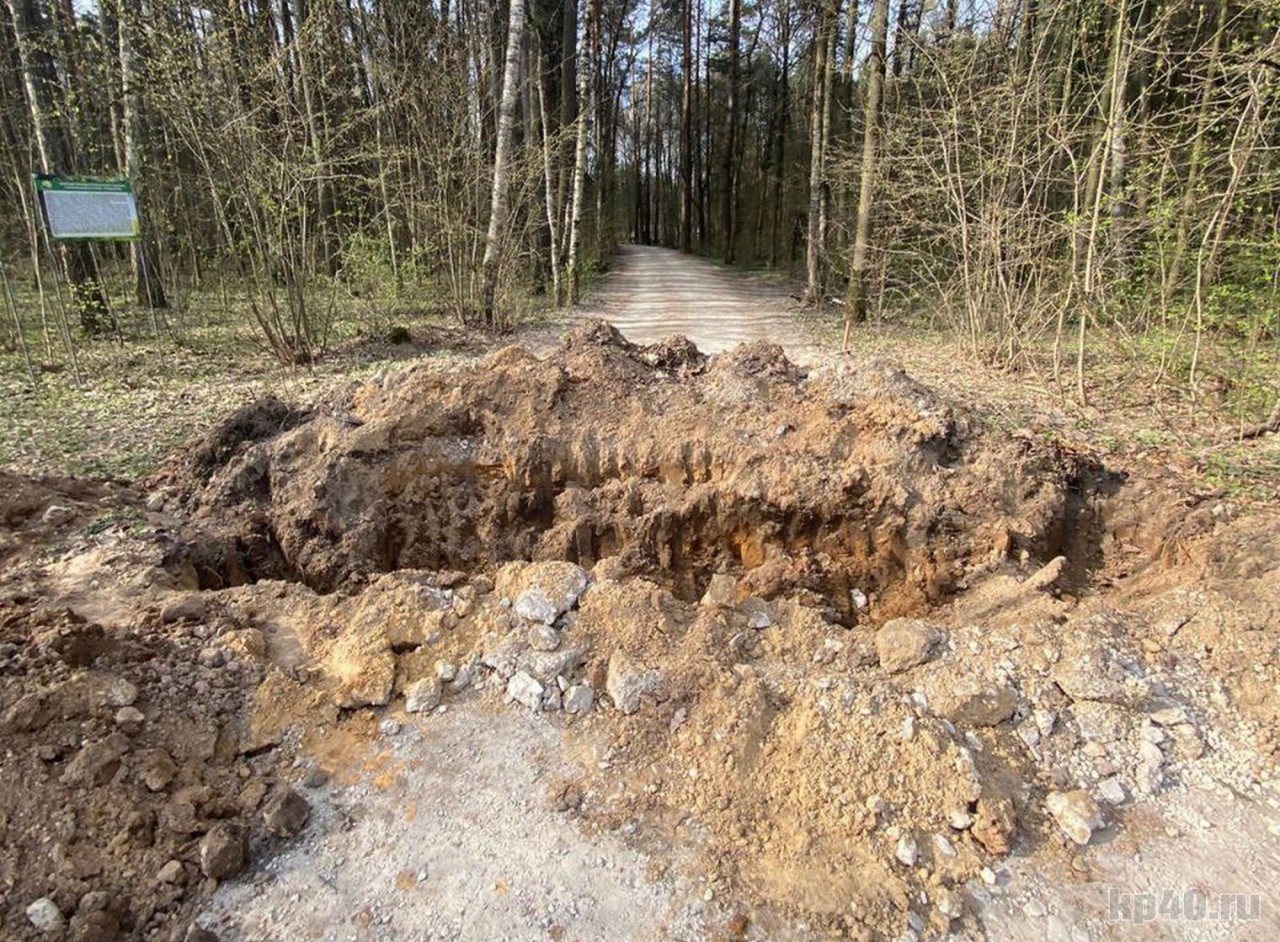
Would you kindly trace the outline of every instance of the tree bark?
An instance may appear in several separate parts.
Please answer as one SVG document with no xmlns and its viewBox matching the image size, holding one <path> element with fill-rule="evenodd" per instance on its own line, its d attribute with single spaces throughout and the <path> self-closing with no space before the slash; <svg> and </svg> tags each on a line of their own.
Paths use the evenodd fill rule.
<svg viewBox="0 0 1280 942">
<path fill-rule="evenodd" d="M 118 47 L 121 77 L 123 174 L 132 183 L 140 215 L 145 189 L 142 164 L 141 100 L 138 92 L 138 83 L 135 34 L 138 12 L 134 5 L 137 0 L 120 0 L 118 12 Z M 155 258 L 149 247 L 154 241 L 144 223 L 141 238 L 131 244 L 131 262 L 134 275 L 135 293 L 138 303 L 153 311 L 167 307 L 167 300 L 158 270 L 154 264 L 148 264 L 148 257 Z"/>
<path fill-rule="evenodd" d="M 786 143 L 790 122 L 790 83 L 791 7 L 790 0 L 782 0 L 780 16 L 781 57 L 776 105 L 778 113 L 774 130 L 773 155 L 772 195 L 771 204 L 770 265 L 775 268 L 779 261 L 782 238 L 782 228 L 784 193 L 784 182 L 786 171 Z M 793 260 L 789 254 L 788 265 Z"/>
<path fill-rule="evenodd" d="M 558 307 L 563 301 L 560 266 L 559 208 L 556 202 L 556 191 L 551 142 L 548 123 L 549 118 L 546 98 L 544 74 L 544 60 L 540 47 L 536 59 L 536 91 L 541 139 L 545 198 L 549 240 L 549 260 L 552 279 L 554 305 Z"/>
<path fill-rule="evenodd" d="M 875 182 L 878 166 L 878 149 L 879 115 L 883 94 L 888 15 L 888 0 L 874 0 L 869 23 L 871 46 L 864 70 L 865 84 L 863 149 L 854 245 L 850 271 L 849 294 L 846 302 L 842 351 L 847 352 L 851 324 L 864 322 L 867 317 L 867 291 L 866 278 Z"/>
<path fill-rule="evenodd" d="M 500 320 L 495 311 L 495 301 L 502 258 L 502 249 L 509 212 L 509 180 L 516 100 L 518 91 L 520 58 L 525 20 L 524 0 L 510 0 L 508 37 L 497 128 L 489 222 L 482 265 L 482 286 L 481 309 L 482 322 L 489 329 L 500 327 Z"/>
<path fill-rule="evenodd" d="M 573 179 L 573 200 L 569 242 L 567 303 L 571 306 L 578 301 L 581 273 L 581 251 L 587 156 L 587 146 L 590 133 L 589 123 L 594 110 L 591 106 L 592 85 L 591 44 L 587 42 L 585 60 L 578 63 L 578 93 L 579 103 Z M 586 15 L 588 31 L 599 16 L 598 0 L 588 0 Z"/>
<path fill-rule="evenodd" d="M 810 120 L 810 162 L 806 265 L 807 278 L 804 297 L 805 303 L 814 304 L 821 302 L 823 291 L 821 271 L 823 249 L 822 230 L 822 188 L 824 169 L 824 156 L 823 149 L 826 79 L 828 67 L 827 57 L 829 45 L 827 37 L 830 28 L 831 10 L 825 3 L 819 12 L 813 40 L 813 67 Z"/>
<path fill-rule="evenodd" d="M 682 58 L 683 91 L 682 96 L 680 168 L 681 178 L 681 193 L 680 242 L 681 250 L 687 253 L 692 250 L 692 232 L 694 171 L 693 160 L 693 58 L 692 39 L 693 19 L 692 0 L 684 0 L 684 11 Z"/>
<path fill-rule="evenodd" d="M 1219 65 L 1230 5 L 1226 0 L 1216 0 L 1218 12 L 1201 89 L 1186 178 L 1180 202 L 1174 248 L 1162 284 L 1162 298 L 1165 304 L 1176 289 L 1182 274 L 1182 268 L 1190 241 L 1190 232 L 1196 212 L 1197 198 L 1206 146 L 1206 133 L 1209 121 L 1212 96 L 1217 83 Z"/>
<path fill-rule="evenodd" d="M 730 18 L 728 40 L 728 71 L 726 143 L 723 158 L 724 188 L 722 194 L 721 217 L 721 227 L 724 244 L 724 261 L 731 265 L 735 260 L 735 162 L 737 158 L 736 135 L 739 118 L 740 80 L 739 48 L 741 24 L 741 0 L 730 0 Z"/>
</svg>

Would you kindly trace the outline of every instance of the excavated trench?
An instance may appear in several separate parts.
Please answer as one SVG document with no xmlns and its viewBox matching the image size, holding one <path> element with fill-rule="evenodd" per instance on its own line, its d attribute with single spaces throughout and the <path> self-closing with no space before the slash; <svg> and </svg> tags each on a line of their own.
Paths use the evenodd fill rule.
<svg viewBox="0 0 1280 942">
<path fill-rule="evenodd" d="M 808 379 L 777 348 L 761 343 L 709 360 L 682 339 L 636 348 L 603 323 L 580 328 L 559 352 L 542 361 L 514 347 L 454 371 L 416 370 L 352 389 L 306 418 L 267 401 L 268 421 L 238 413 L 195 453 L 191 502 L 201 529 L 172 562 L 190 566 L 202 588 L 213 589 L 269 578 L 299 581 L 322 593 L 351 588 L 374 574 L 402 569 L 485 573 L 510 560 L 566 560 L 590 568 L 607 559 L 614 575 L 644 575 L 688 602 L 700 597 L 715 573 L 730 572 L 763 599 L 802 591 L 834 621 L 850 625 L 872 599 L 879 617 L 918 613 L 948 598 L 974 567 L 1005 559 L 1031 565 L 1066 552 L 1078 583 L 1100 562 L 1101 526 L 1095 499 L 1118 486 L 1115 477 L 1063 455 L 1044 441 L 989 433 L 889 365 Z"/>
</svg>

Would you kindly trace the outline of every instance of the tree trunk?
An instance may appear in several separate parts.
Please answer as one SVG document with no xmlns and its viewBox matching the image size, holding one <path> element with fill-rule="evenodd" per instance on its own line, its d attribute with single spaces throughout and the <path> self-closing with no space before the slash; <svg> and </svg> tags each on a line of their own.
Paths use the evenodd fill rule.
<svg viewBox="0 0 1280 942">
<path fill-rule="evenodd" d="M 838 45 L 839 23 L 839 0 L 834 0 L 828 27 L 823 75 L 821 135 L 820 141 L 821 171 L 819 183 L 818 243 L 820 252 L 819 267 L 819 279 L 820 291 L 824 296 L 826 291 L 825 263 L 830 247 L 831 184 L 827 171 L 828 157 L 831 139 L 836 50 Z"/>
<path fill-rule="evenodd" d="M 910 47 L 914 36 L 912 25 L 914 14 L 911 0 L 901 0 L 897 13 L 893 47 L 891 68 L 893 77 L 897 79 L 901 77 L 905 71 L 909 71 L 908 60 L 911 53 Z"/>
<path fill-rule="evenodd" d="M 772 182 L 770 252 L 770 267 L 776 267 L 779 260 L 782 235 L 784 184 L 786 169 L 786 143 L 790 122 L 790 86 L 789 82 L 791 33 L 791 11 L 790 0 L 782 0 L 780 32 L 781 38 L 781 55 L 777 99 L 778 116 L 775 124 L 774 155 L 773 160 L 774 170 Z M 788 267 L 793 259 L 788 255 Z"/>
<path fill-rule="evenodd" d="M 549 260 L 552 279 L 554 304 L 558 307 L 563 301 L 560 271 L 560 253 L 559 210 L 555 196 L 556 191 L 551 142 L 550 138 L 544 76 L 544 60 L 540 46 L 536 61 L 536 91 L 541 139 L 546 210 L 549 239 Z"/>
<path fill-rule="evenodd" d="M 559 89 L 559 122 L 558 129 L 562 132 L 571 127 L 578 114 L 577 87 L 577 51 L 578 13 L 577 0 L 560 0 L 561 10 L 561 35 Z M 560 229 L 562 233 L 568 233 L 572 206 L 572 182 L 574 147 L 567 137 L 561 144 L 558 173 L 557 202 L 561 212 Z M 569 240 L 563 239 L 562 252 L 567 252 Z M 562 255 L 562 264 L 567 260 Z"/>
<path fill-rule="evenodd" d="M 813 67 L 810 122 L 810 161 L 808 231 L 806 262 L 807 279 L 804 300 L 810 304 L 819 303 L 823 298 L 822 269 L 824 246 L 824 232 L 823 189 L 825 178 L 825 162 L 824 145 L 828 115 L 826 98 L 830 85 L 828 74 L 830 70 L 830 32 L 834 27 L 835 11 L 830 4 L 824 4 L 820 11 L 813 41 Z"/>
<path fill-rule="evenodd" d="M 721 227 L 724 244 L 724 261 L 731 265 L 735 260 L 735 235 L 734 231 L 735 193 L 735 163 L 737 156 L 736 138 L 740 93 L 740 74 L 739 51 L 741 20 L 741 0 L 730 0 L 730 18 L 728 40 L 728 78 L 726 143 L 723 158 L 724 187 L 722 192 Z"/>
<path fill-rule="evenodd" d="M 1103 210 L 1103 200 L 1108 180 L 1107 168 L 1114 156 L 1113 149 L 1122 124 L 1125 100 L 1123 90 L 1126 80 L 1127 60 L 1125 53 L 1128 0 L 1120 0 L 1116 10 L 1107 75 L 1100 102 L 1100 134 L 1086 179 L 1086 201 L 1089 208 L 1089 226 L 1084 245 L 1084 264 L 1082 290 L 1084 303 L 1079 313 L 1077 344 L 1076 393 L 1081 406 L 1087 404 L 1085 380 L 1086 333 L 1100 283 L 1098 246 Z"/>
<path fill-rule="evenodd" d="M 859 197 L 848 295 L 845 311 L 842 351 L 847 352 L 851 324 L 865 322 L 867 315 L 867 292 L 866 277 L 875 180 L 877 174 L 879 115 L 883 92 L 888 15 L 888 0 L 874 0 L 869 21 L 871 47 L 864 69 L 865 84 L 863 149 L 860 176 Z"/>
<path fill-rule="evenodd" d="M 118 12 L 118 48 L 121 76 L 123 173 L 133 186 L 140 214 L 144 189 L 141 150 L 141 110 L 136 63 L 135 32 L 138 12 L 134 6 L 135 0 L 121 0 Z M 143 224 L 141 238 L 131 244 L 131 257 L 137 302 L 153 311 L 167 307 L 167 299 L 155 264 L 148 264 L 148 258 L 155 258 L 149 246 L 154 244 L 154 239 Z"/>
<path fill-rule="evenodd" d="M 495 301 L 502 258 L 502 249 L 509 211 L 509 180 L 515 109 L 518 90 L 520 57 L 525 21 L 524 0 L 510 0 L 508 37 L 497 128 L 489 222 L 482 265 L 482 287 L 481 312 L 483 325 L 494 330 L 501 324 L 495 312 Z"/>
<path fill-rule="evenodd" d="M 578 95 L 579 103 L 573 181 L 573 200 L 569 242 L 568 279 L 567 303 L 571 306 L 578 302 L 581 268 L 582 217 L 585 194 L 587 147 L 590 131 L 589 124 L 593 110 L 591 106 L 592 83 L 591 44 L 587 42 L 585 60 L 578 63 Z M 598 16 L 598 0 L 588 0 L 586 15 L 588 31 Z"/>
<path fill-rule="evenodd" d="M 683 91 L 682 97 L 680 169 L 682 189 L 681 193 L 680 242 L 681 250 L 688 254 L 692 249 L 693 189 L 693 148 L 694 144 L 693 127 L 693 58 L 692 39 L 693 19 L 692 0 L 684 0 L 682 61 Z"/>
</svg>

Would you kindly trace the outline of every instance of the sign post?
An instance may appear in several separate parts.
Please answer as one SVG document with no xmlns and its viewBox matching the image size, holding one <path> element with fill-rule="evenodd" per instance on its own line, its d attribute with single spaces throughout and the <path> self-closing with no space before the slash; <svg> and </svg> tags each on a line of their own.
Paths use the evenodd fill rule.
<svg viewBox="0 0 1280 942">
<path fill-rule="evenodd" d="M 141 237 L 140 224 L 132 185 L 126 180 L 95 180 L 66 178 L 42 174 L 34 176 L 34 184 L 43 206 L 51 237 L 56 240 L 134 241 Z"/>
<path fill-rule="evenodd" d="M 138 209 L 132 185 L 127 179 L 105 179 L 75 178 L 46 174 L 33 174 L 33 183 L 41 205 L 51 241 L 82 241 L 141 242 L 141 230 Z M 146 254 L 140 245 L 135 248 L 142 278 L 148 283 L 150 276 L 146 269 Z M 145 288 L 153 326 L 159 340 L 159 328 L 149 283 Z M 96 254 L 93 254 L 94 268 L 98 268 Z"/>
</svg>

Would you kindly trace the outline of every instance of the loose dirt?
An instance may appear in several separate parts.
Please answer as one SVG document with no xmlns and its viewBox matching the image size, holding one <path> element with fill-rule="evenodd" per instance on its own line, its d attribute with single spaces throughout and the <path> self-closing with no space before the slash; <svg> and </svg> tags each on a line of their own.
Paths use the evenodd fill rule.
<svg viewBox="0 0 1280 942">
<path fill-rule="evenodd" d="M 78 938 L 183 938 L 192 920 L 223 938 L 718 939 L 1128 937 L 1107 909 L 1108 888 L 1175 887 L 1262 894 L 1257 920 L 1160 924 L 1178 938 L 1274 938 L 1276 780 L 1280 519 L 1121 474 L 1052 439 L 999 431 L 886 363 L 831 363 L 809 373 L 763 341 L 710 358 L 682 338 L 636 347 L 604 323 L 585 323 L 543 359 L 513 347 L 469 363 L 397 371 L 336 391 L 303 414 L 271 401 L 237 414 L 156 476 L 149 493 L 97 494 L 110 522 L 32 537 L 53 494 L 22 505 L 19 550 L 4 570 L 0 675 L 3 928 L 16 938 L 40 938 L 26 907 L 47 896 Z M 1211 865 L 1225 831 L 1246 867 Z"/>
</svg>

